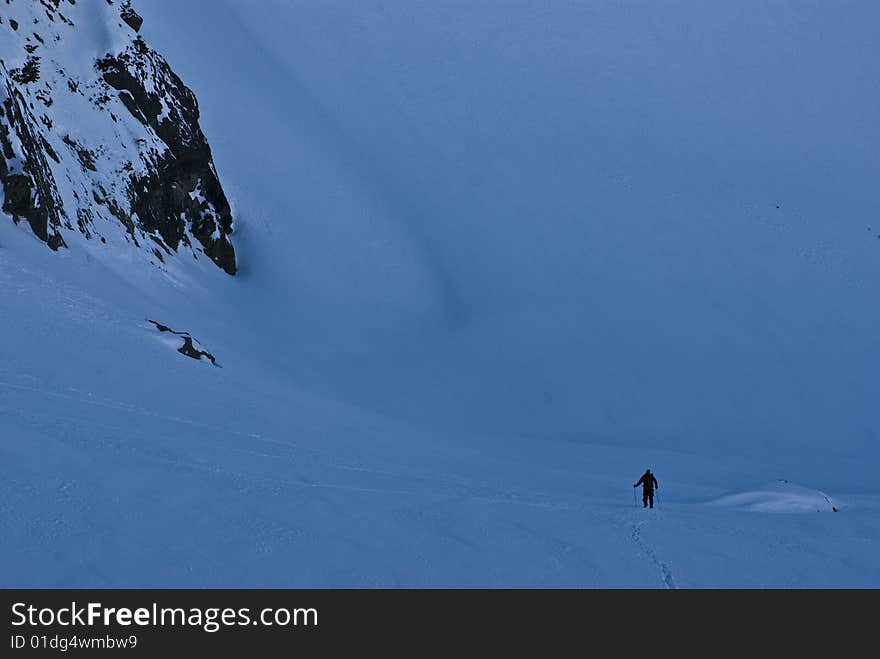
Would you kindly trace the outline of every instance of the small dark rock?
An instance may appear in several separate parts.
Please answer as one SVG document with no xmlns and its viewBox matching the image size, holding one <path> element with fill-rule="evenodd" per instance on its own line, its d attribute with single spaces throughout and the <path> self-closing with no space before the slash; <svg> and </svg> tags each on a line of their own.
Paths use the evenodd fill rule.
<svg viewBox="0 0 880 659">
<path fill-rule="evenodd" d="M 184 344 L 178 350 L 180 353 L 197 360 L 201 360 L 202 355 L 208 359 L 216 366 L 216 361 L 213 355 L 206 351 L 198 350 L 193 346 L 193 339 L 189 336 L 184 336 Z"/>
<path fill-rule="evenodd" d="M 120 14 L 123 21 L 131 27 L 136 32 L 138 33 L 143 23 L 143 19 L 131 6 L 130 2 L 127 2 L 122 8 Z"/>
<path fill-rule="evenodd" d="M 9 72 L 11 77 L 19 84 L 26 84 L 35 82 L 39 79 L 40 71 L 39 63 L 41 59 L 37 56 L 31 54 L 27 59 L 25 65 L 20 69 L 13 69 Z"/>
<path fill-rule="evenodd" d="M 40 136 L 41 142 L 45 151 L 55 162 L 60 164 L 60 159 L 57 154 L 48 142 L 44 137 Z"/>
<path fill-rule="evenodd" d="M 213 355 L 207 351 L 197 349 L 194 344 L 191 335 L 185 332 L 176 331 L 165 325 L 153 320 L 148 319 L 147 322 L 151 323 L 161 332 L 167 332 L 179 336 L 183 339 L 184 343 L 178 350 L 181 354 L 194 359 L 199 360 L 203 357 L 207 358 L 215 366 L 220 367 Z M 160 259 L 162 255 L 157 254 Z"/>
<path fill-rule="evenodd" d="M 76 154 L 81 166 L 85 169 L 95 172 L 97 171 L 95 164 L 95 155 L 90 151 L 80 145 L 68 135 L 65 135 L 63 139 L 64 143 L 68 145 L 74 152 Z"/>
</svg>

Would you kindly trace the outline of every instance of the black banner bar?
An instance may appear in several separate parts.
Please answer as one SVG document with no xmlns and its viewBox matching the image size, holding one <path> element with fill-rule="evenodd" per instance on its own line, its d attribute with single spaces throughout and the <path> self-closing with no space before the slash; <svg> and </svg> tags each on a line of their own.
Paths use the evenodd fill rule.
<svg viewBox="0 0 880 659">
<path fill-rule="evenodd" d="M 564 647 L 579 648 L 587 654 L 625 654 L 669 650 L 712 653 L 721 648 L 765 653 L 772 648 L 788 654 L 798 648 L 834 651 L 836 656 L 870 641 L 877 591 L 783 590 L 776 591 L 518 590 L 4 590 L 2 594 L 7 635 L 2 657 L 120 652 L 127 656 L 157 656 L 161 653 L 258 652 L 276 654 L 287 650 L 326 653 L 355 649 L 368 653 L 399 651 L 420 655 L 436 649 L 468 656 L 481 647 L 496 651 L 536 652 L 543 656 L 561 654 Z"/>
</svg>

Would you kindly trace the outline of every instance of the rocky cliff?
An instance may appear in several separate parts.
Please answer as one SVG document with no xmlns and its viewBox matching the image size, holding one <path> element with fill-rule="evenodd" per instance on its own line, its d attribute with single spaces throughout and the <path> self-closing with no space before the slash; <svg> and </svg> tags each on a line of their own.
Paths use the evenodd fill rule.
<svg viewBox="0 0 880 659">
<path fill-rule="evenodd" d="M 203 254 L 230 275 L 236 273 L 236 256 L 231 240 L 233 216 L 213 163 L 210 147 L 199 126 L 199 108 L 196 98 L 160 54 L 150 48 L 138 33 L 142 20 L 129 0 L 0 0 L 0 185 L 3 213 L 17 223 L 27 222 L 34 234 L 55 250 L 68 246 L 70 236 L 78 234 L 101 246 L 125 243 L 133 249 L 147 250 L 153 263 L 164 262 L 170 255 L 190 252 L 197 260 Z"/>
</svg>

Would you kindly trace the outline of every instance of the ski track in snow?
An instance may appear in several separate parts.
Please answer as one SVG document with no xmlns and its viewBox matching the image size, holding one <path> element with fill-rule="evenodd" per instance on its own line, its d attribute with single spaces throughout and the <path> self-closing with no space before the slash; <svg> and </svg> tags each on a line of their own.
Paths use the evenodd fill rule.
<svg viewBox="0 0 880 659">
<path fill-rule="evenodd" d="M 645 542 L 641 535 L 641 527 L 647 524 L 647 521 L 642 521 L 632 525 L 632 529 L 631 538 L 641 552 L 645 554 L 655 565 L 660 575 L 662 581 L 666 589 L 677 589 L 671 570 L 667 564 L 659 559 L 656 553 L 650 545 Z"/>
</svg>

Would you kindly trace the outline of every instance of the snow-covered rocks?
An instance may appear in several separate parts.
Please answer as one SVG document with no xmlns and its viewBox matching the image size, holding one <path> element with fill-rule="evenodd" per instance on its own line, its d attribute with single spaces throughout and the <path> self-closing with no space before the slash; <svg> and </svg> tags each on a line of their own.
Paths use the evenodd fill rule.
<svg viewBox="0 0 880 659">
<path fill-rule="evenodd" d="M 0 5 L 0 184 L 3 211 L 17 223 L 25 219 L 37 236 L 55 250 L 68 244 L 65 235 L 75 232 L 101 243 L 125 241 L 160 261 L 178 251 L 202 252 L 229 274 L 236 273 L 236 255 L 229 237 L 232 232 L 232 212 L 216 173 L 209 146 L 199 126 L 198 101 L 161 56 L 136 33 L 143 22 L 130 3 L 105 0 L 12 0 Z"/>
<path fill-rule="evenodd" d="M 183 355 L 199 361 L 209 361 L 215 366 L 219 366 L 214 355 L 208 351 L 194 338 L 187 332 L 178 331 L 174 330 L 169 327 L 154 320 L 148 320 L 163 336 L 162 340 L 174 348 Z"/>
</svg>

